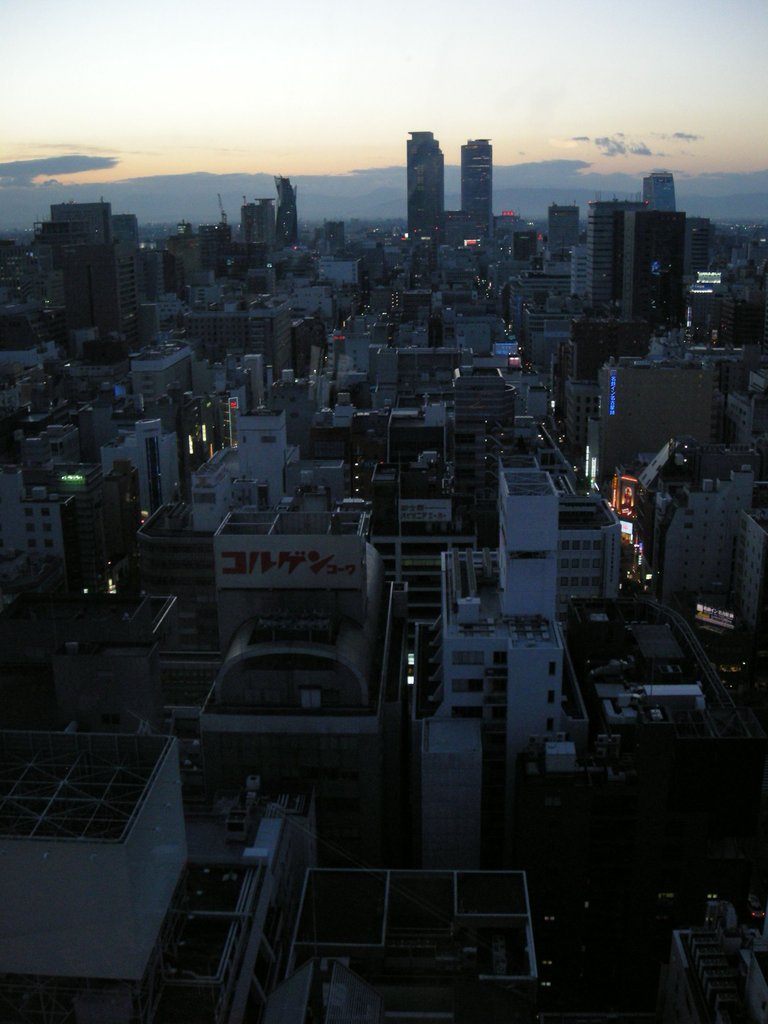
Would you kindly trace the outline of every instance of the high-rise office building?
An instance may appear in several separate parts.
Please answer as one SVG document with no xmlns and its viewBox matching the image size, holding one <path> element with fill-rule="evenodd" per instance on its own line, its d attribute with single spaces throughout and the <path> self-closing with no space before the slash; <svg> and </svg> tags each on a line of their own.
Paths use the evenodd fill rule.
<svg viewBox="0 0 768 1024">
<path fill-rule="evenodd" d="M 678 326 L 684 320 L 683 275 L 685 240 L 685 213 L 680 213 L 646 209 L 626 213 L 624 219 L 624 238 L 622 304 L 624 317 L 644 319 L 653 326 Z"/>
<path fill-rule="evenodd" d="M 470 215 L 477 237 L 488 237 L 492 231 L 493 216 L 492 211 L 492 145 L 488 139 L 469 140 L 461 148 L 461 210 Z"/>
<path fill-rule="evenodd" d="M 579 236 L 579 207 L 575 205 L 560 205 L 553 203 L 548 207 L 548 248 L 551 254 L 555 255 L 566 252 L 578 244 Z"/>
<path fill-rule="evenodd" d="M 444 158 L 438 142 L 431 132 L 410 132 L 411 137 L 407 142 L 407 196 L 408 230 L 410 237 L 438 239 L 441 235 L 444 210 Z"/>
<path fill-rule="evenodd" d="M 708 271 L 710 262 L 713 234 L 711 223 L 708 217 L 686 217 L 685 226 L 685 247 L 684 272 L 688 275 L 694 275 L 700 271 Z"/>
<path fill-rule="evenodd" d="M 623 255 L 624 213 L 643 209 L 643 203 L 613 199 L 593 201 L 589 205 L 587 231 L 587 291 L 593 306 L 614 304 L 621 301 L 623 282 L 622 259 Z"/>
<path fill-rule="evenodd" d="M 113 232 L 111 204 L 103 201 L 96 203 L 77 203 L 73 202 L 54 204 L 50 205 L 51 222 L 55 224 L 68 224 L 79 229 L 85 236 L 83 240 L 91 244 L 110 244 L 113 240 Z"/>
<path fill-rule="evenodd" d="M 672 172 L 652 172 L 649 176 L 643 177 L 643 201 L 652 210 L 666 212 L 676 212 L 674 181 Z"/>
<path fill-rule="evenodd" d="M 274 246 L 275 240 L 275 211 L 273 198 L 259 198 L 241 207 L 241 240 L 246 243 L 262 243 L 270 247 Z"/>
<path fill-rule="evenodd" d="M 277 246 L 289 246 L 296 245 L 298 241 L 297 202 L 297 188 L 291 185 L 289 178 L 276 176 L 275 181 L 278 199 L 277 204 L 275 233 Z"/>
</svg>

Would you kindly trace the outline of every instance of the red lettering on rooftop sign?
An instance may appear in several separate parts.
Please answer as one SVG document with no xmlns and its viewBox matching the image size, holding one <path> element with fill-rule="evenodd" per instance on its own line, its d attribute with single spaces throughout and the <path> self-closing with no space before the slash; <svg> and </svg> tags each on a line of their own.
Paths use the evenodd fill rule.
<svg viewBox="0 0 768 1024">
<path fill-rule="evenodd" d="M 273 552 L 267 550 L 255 551 L 229 550 L 221 551 L 222 563 L 221 575 L 234 575 L 247 576 L 257 573 L 263 576 L 276 570 L 281 576 L 290 575 L 301 565 L 305 563 L 313 575 L 354 575 L 356 568 L 355 563 L 341 564 L 334 561 L 335 557 L 334 553 L 325 555 L 315 550 L 288 550 Z"/>
</svg>

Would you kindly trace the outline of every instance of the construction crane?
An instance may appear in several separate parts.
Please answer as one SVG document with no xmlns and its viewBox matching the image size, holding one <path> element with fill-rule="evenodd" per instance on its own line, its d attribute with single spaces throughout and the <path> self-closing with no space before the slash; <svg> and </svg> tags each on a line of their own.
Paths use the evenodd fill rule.
<svg viewBox="0 0 768 1024">
<path fill-rule="evenodd" d="M 224 209 L 223 203 L 222 199 L 221 194 L 217 193 L 218 203 L 220 211 L 221 222 L 222 226 L 227 224 L 227 215 Z"/>
</svg>

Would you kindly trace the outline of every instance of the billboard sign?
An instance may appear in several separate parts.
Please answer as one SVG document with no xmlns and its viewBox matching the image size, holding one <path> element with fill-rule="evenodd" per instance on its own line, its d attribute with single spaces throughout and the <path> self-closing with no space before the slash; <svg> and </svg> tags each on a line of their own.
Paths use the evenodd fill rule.
<svg viewBox="0 0 768 1024">
<path fill-rule="evenodd" d="M 216 587 L 229 589 L 361 589 L 364 575 L 365 541 L 358 536 L 299 535 L 249 535 L 223 533 L 215 538 Z"/>
</svg>

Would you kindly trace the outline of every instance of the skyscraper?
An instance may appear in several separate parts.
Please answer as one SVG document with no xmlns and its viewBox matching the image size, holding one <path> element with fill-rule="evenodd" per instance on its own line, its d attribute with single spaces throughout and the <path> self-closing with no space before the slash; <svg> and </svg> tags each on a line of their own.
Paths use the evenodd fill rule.
<svg viewBox="0 0 768 1024">
<path fill-rule="evenodd" d="M 260 198 L 251 203 L 245 204 L 241 207 L 241 238 L 244 243 L 262 243 L 271 248 L 275 242 L 275 211 L 273 198 Z"/>
<path fill-rule="evenodd" d="M 296 245 L 298 241 L 297 206 L 296 200 L 297 196 L 297 188 L 292 186 L 288 177 L 275 176 L 275 182 L 278 198 L 277 203 L 275 235 L 278 247 Z"/>
<path fill-rule="evenodd" d="M 438 142 L 431 132 L 410 132 L 411 137 L 407 142 L 407 196 L 408 230 L 410 237 L 438 239 L 441 235 L 444 210 L 444 158 Z"/>
<path fill-rule="evenodd" d="M 593 306 L 620 303 L 623 286 L 623 253 L 624 213 L 643 209 L 643 203 L 613 199 L 606 201 L 599 200 L 589 203 L 587 230 L 587 290 Z"/>
<path fill-rule="evenodd" d="M 551 254 L 561 254 L 571 249 L 578 244 L 579 236 L 579 207 L 575 205 L 560 205 L 553 203 L 548 207 L 548 248 Z"/>
<path fill-rule="evenodd" d="M 485 139 L 470 140 L 461 147 L 461 210 L 469 214 L 478 237 L 488 237 L 492 231 L 492 147 L 489 140 Z"/>
<path fill-rule="evenodd" d="M 642 318 L 653 326 L 679 326 L 684 319 L 683 280 L 685 241 L 685 213 L 644 209 L 626 213 L 624 217 L 623 280 L 622 296 L 623 314 L 626 318 Z"/>
<path fill-rule="evenodd" d="M 676 212 L 674 180 L 672 172 L 654 172 L 643 178 L 643 200 L 651 210 L 666 212 Z"/>
</svg>

